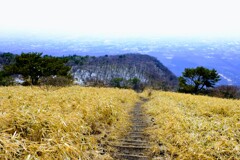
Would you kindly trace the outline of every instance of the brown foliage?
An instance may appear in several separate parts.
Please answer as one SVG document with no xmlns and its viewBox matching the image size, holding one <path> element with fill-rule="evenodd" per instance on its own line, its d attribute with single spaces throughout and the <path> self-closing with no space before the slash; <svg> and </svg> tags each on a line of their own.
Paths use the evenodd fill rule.
<svg viewBox="0 0 240 160">
<path fill-rule="evenodd" d="M 63 87 L 64 86 L 68 86 L 72 84 L 72 80 L 66 77 L 60 76 L 49 76 L 47 77 L 42 77 L 40 81 L 40 84 L 43 85 L 59 86 Z"/>
<path fill-rule="evenodd" d="M 220 86 L 219 86 L 213 89 L 210 93 L 211 96 L 222 98 L 226 98 L 239 99 L 240 97 L 240 88 L 238 86 L 222 85 Z"/>
</svg>

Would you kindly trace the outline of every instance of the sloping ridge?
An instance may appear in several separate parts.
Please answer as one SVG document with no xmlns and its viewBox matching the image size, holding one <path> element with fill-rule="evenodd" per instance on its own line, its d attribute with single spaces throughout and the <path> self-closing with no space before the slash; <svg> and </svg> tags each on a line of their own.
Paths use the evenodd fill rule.
<svg viewBox="0 0 240 160">
<path fill-rule="evenodd" d="M 127 80 L 134 78 L 138 78 L 141 82 L 147 85 L 152 86 L 156 88 L 159 86 L 166 86 L 169 88 L 173 88 L 177 86 L 177 78 L 171 71 L 155 58 L 148 55 L 136 54 L 125 54 L 123 55 L 104 56 L 95 58 L 89 58 L 86 63 L 82 65 L 78 65 L 72 66 L 73 75 L 76 81 L 84 85 L 88 84 L 88 82 L 95 81 L 101 81 L 103 84 L 108 85 L 112 79 L 117 78 L 123 78 Z"/>
</svg>

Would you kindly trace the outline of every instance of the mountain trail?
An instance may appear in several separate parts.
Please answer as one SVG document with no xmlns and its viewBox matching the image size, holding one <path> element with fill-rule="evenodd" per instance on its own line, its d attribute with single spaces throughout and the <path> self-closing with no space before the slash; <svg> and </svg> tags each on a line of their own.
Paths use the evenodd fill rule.
<svg viewBox="0 0 240 160">
<path fill-rule="evenodd" d="M 145 129 L 148 125 L 147 115 L 144 114 L 142 106 L 148 99 L 144 98 L 141 98 L 141 101 L 136 103 L 136 104 L 133 110 L 130 114 L 131 114 L 131 118 L 132 124 L 131 129 L 123 139 L 119 139 L 117 143 L 112 145 L 117 149 L 117 152 L 111 155 L 115 158 L 113 159 L 124 160 L 150 160 L 151 158 L 148 153 L 150 146 L 148 141 L 148 137 L 144 132 Z"/>
</svg>

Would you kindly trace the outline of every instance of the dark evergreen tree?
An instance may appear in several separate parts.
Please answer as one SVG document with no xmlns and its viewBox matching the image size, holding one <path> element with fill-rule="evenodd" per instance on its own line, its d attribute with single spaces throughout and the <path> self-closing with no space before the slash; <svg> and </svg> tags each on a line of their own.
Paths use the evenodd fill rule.
<svg viewBox="0 0 240 160">
<path fill-rule="evenodd" d="M 181 92 L 197 94 L 202 93 L 208 89 L 209 88 L 213 88 L 216 83 L 220 80 L 220 76 L 219 75 L 215 69 L 210 70 L 206 68 L 202 67 L 198 67 L 196 68 L 186 68 L 185 70 L 179 78 L 179 91 Z"/>
<path fill-rule="evenodd" d="M 8 86 L 13 84 L 13 78 L 7 74 L 6 75 L 5 71 L 0 71 L 0 86 Z"/>
<path fill-rule="evenodd" d="M 65 63 L 64 59 L 61 59 L 56 57 L 46 56 L 42 57 L 42 53 L 31 52 L 29 53 L 22 53 L 21 55 L 17 55 L 15 59 L 15 63 L 7 66 L 5 66 L 5 71 L 9 74 L 21 74 L 25 79 L 26 80 L 30 79 L 32 85 L 37 85 L 41 77 L 54 76 L 62 76 L 71 77 L 68 74 L 70 67 L 66 66 L 65 67 Z"/>
</svg>

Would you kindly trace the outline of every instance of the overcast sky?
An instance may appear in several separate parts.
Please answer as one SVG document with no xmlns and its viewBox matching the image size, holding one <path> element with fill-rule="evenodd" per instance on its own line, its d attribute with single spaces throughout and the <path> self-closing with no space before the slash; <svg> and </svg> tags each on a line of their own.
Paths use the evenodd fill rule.
<svg viewBox="0 0 240 160">
<path fill-rule="evenodd" d="M 27 31 L 59 33 L 98 34 L 115 35 L 113 34 L 132 35 L 198 35 L 225 35 L 236 34 L 240 35 L 240 0 L 0 0 L 0 30 L 6 32 L 18 31 L 19 32 Z"/>
</svg>

